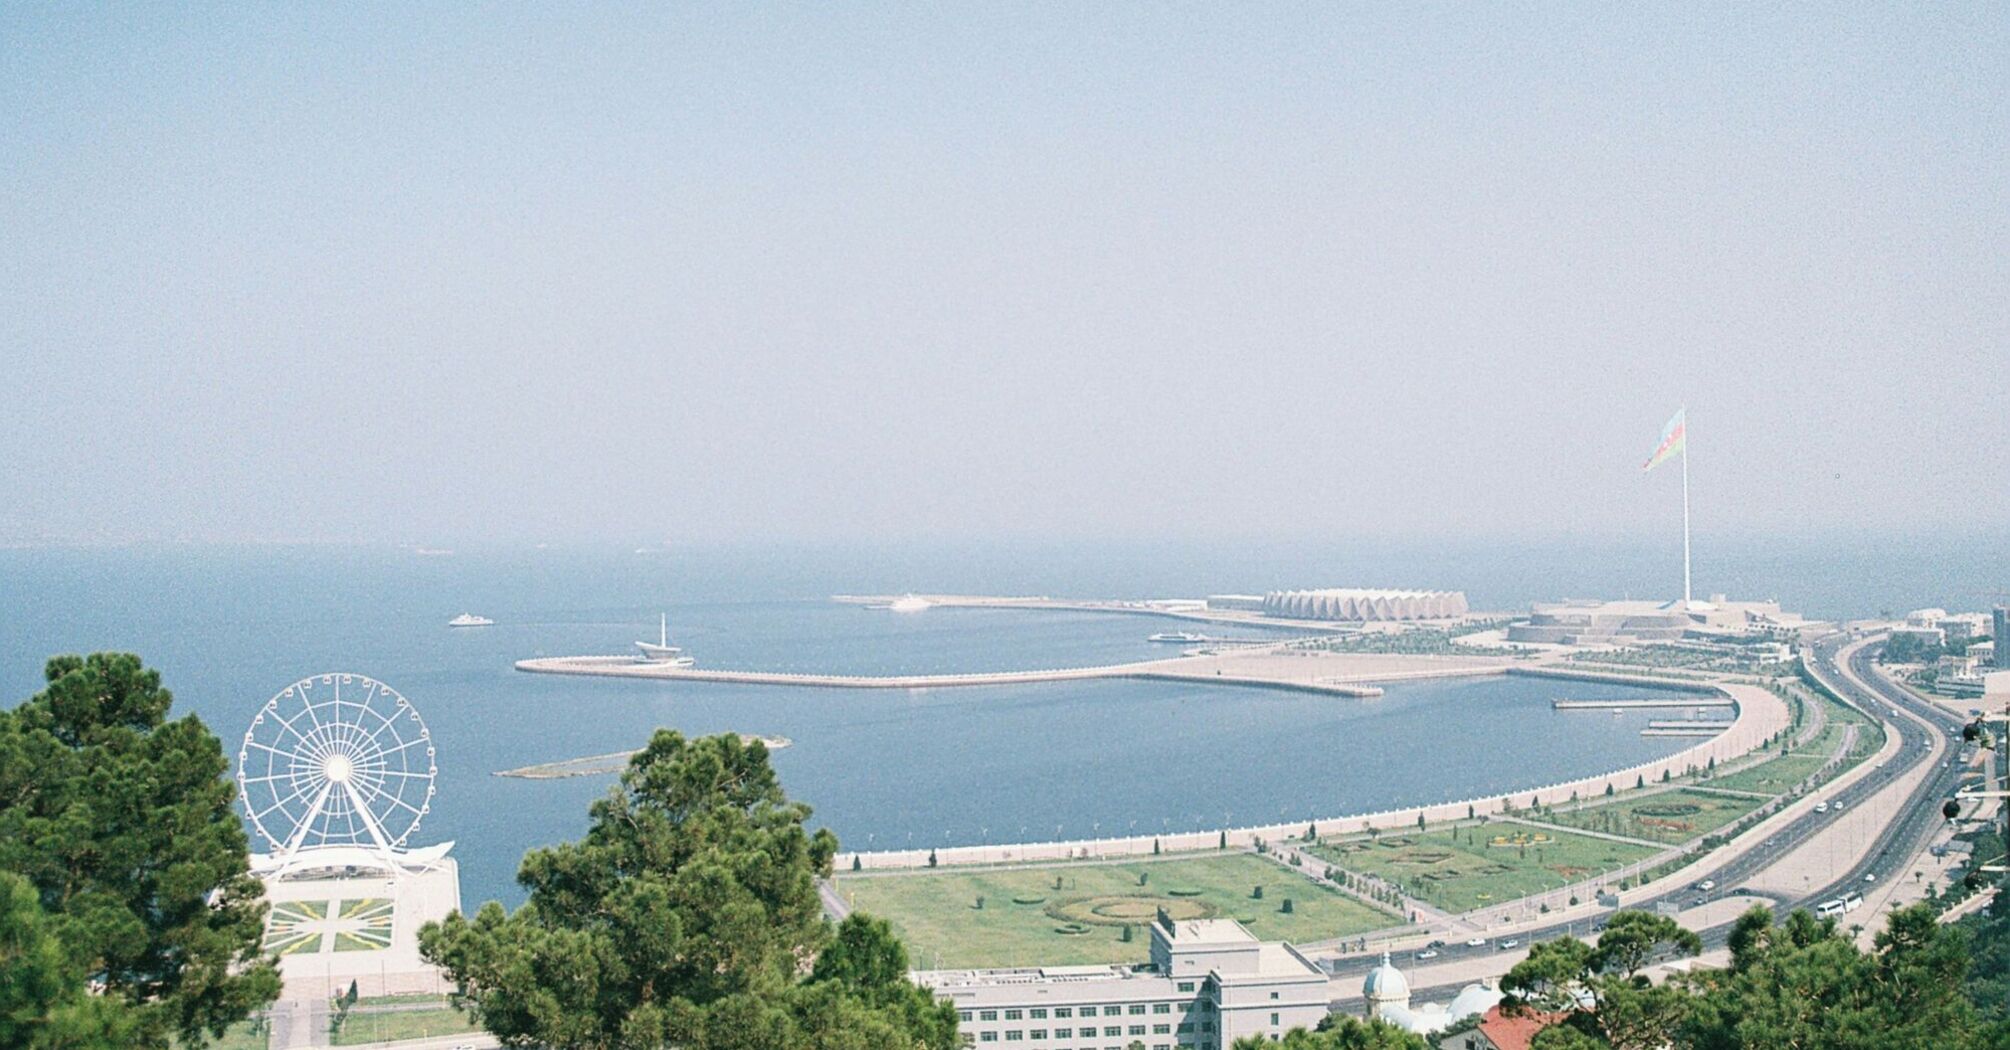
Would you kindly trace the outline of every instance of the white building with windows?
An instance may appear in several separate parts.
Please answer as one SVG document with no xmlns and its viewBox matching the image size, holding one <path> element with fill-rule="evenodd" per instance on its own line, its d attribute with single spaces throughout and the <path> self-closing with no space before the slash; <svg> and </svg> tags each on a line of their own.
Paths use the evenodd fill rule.
<svg viewBox="0 0 2010 1050">
<path fill-rule="evenodd" d="M 1020 1050 L 1123 1050 L 1135 1041 L 1152 1050 L 1226 1050 L 1235 1040 L 1252 1035 L 1278 1037 L 1295 1027 L 1314 1028 L 1328 1013 L 1326 975 L 1297 948 L 1282 942 L 1261 942 L 1239 923 L 1227 919 L 1173 920 L 1162 912 L 1151 925 L 1151 962 L 1140 965 L 1065 966 L 992 970 L 916 972 L 913 979 L 956 1007 L 965 1043 L 975 1047 L 1011 1046 Z"/>
</svg>

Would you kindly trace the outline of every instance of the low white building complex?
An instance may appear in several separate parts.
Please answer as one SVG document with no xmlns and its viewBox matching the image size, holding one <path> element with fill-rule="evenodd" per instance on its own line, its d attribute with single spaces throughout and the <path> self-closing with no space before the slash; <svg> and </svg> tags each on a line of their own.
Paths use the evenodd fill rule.
<svg viewBox="0 0 2010 1050">
<path fill-rule="evenodd" d="M 1262 600 L 1262 611 L 1269 616 L 1298 619 L 1353 621 L 1395 621 L 1453 619 L 1466 615 L 1468 608 L 1465 593 L 1458 591 L 1395 590 L 1331 588 L 1327 589 L 1275 591 L 1267 593 Z"/>
<path fill-rule="evenodd" d="M 1151 1050 L 1224 1050 L 1236 1040 L 1252 1035 L 1278 1037 L 1295 1027 L 1313 1028 L 1328 1014 L 1326 975 L 1306 956 L 1287 942 L 1261 942 L 1239 923 L 1229 919 L 1173 920 L 1162 912 L 1151 925 L 1151 962 L 1139 966 L 1111 965 L 916 972 L 913 979 L 956 1007 L 965 1042 L 980 1047 L 1008 1044 L 1028 1050 L 1123 1050 L 1136 1040 Z"/>
<path fill-rule="evenodd" d="M 1757 636 L 1791 641 L 1805 630 L 1823 625 L 1782 609 L 1776 601 L 1732 601 L 1720 594 L 1707 601 L 1684 602 L 1635 600 L 1612 601 L 1580 600 L 1533 604 L 1529 618 L 1508 627 L 1508 641 L 1572 645 L 1629 645 L 1651 642 L 1669 642 L 1695 637 Z"/>
</svg>

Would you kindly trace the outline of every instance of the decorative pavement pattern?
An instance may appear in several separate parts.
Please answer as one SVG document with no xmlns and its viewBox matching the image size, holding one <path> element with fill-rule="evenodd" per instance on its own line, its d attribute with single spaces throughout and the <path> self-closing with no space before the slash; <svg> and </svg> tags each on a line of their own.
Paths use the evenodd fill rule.
<svg viewBox="0 0 2010 1050">
<path fill-rule="evenodd" d="M 331 951 L 371 951 L 389 949 L 393 939 L 394 902 L 387 898 L 362 898 L 356 899 L 282 901 L 273 904 L 269 913 L 265 941 L 265 949 L 282 955 L 309 954 Z"/>
</svg>

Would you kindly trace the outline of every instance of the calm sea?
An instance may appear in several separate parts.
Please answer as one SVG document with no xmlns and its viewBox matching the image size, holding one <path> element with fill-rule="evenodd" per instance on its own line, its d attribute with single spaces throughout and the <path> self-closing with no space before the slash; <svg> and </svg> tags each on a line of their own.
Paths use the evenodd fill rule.
<svg viewBox="0 0 2010 1050">
<path fill-rule="evenodd" d="M 496 549 L 427 557 L 395 548 L 133 548 L 0 551 L 0 698 L 11 704 L 35 691 L 48 654 L 105 649 L 135 650 L 163 672 L 181 711 L 196 711 L 233 750 L 259 705 L 293 680 L 321 671 L 352 670 L 389 682 L 415 703 L 439 743 L 439 792 L 418 841 L 457 840 L 466 901 L 521 900 L 512 878 L 523 850 L 580 834 L 587 804 L 612 778 L 530 781 L 491 776 L 497 769 L 637 747 L 655 727 L 784 735 L 795 742 L 775 758 L 786 787 L 853 848 L 950 844 L 1302 819 L 1499 790 L 1630 764 L 1683 745 L 1637 735 L 1644 717 L 1553 713 L 1556 683 L 1514 679 L 1404 685 L 1373 702 L 1157 683 L 1093 682 L 915 692 L 856 692 L 670 684 L 523 675 L 510 667 L 523 656 L 625 651 L 668 613 L 673 637 L 705 666 L 876 674 L 1081 665 L 1168 655 L 1145 638 L 1165 621 L 1113 615 L 940 609 L 909 617 L 828 602 L 830 593 L 915 591 L 1145 597 L 1328 584 L 1463 587 L 1478 608 L 1513 608 L 1539 597 L 1665 593 L 1666 552 L 1550 546 L 1489 551 L 1410 546 L 1226 545 L 753 550 L 639 554 L 627 549 Z M 1753 545 L 1699 573 L 1702 589 L 1772 596 L 1816 615 L 1862 615 L 1926 604 L 1979 608 L 2009 575 L 1998 544 L 1943 550 L 1839 544 L 1815 549 Z M 465 610 L 498 620 L 492 629 L 450 630 L 445 621 Z"/>
</svg>

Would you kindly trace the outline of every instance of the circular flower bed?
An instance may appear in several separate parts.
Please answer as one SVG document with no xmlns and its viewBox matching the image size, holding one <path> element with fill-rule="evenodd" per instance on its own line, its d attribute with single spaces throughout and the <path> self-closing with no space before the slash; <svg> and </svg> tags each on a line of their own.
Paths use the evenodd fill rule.
<svg viewBox="0 0 2010 1050">
<path fill-rule="evenodd" d="M 1205 902 L 1188 898 L 1148 895 L 1102 895 L 1064 899 L 1048 904 L 1044 910 L 1049 916 L 1069 924 L 1112 926 L 1142 925 L 1153 921 L 1161 908 L 1175 920 L 1214 918 L 1217 910 Z"/>
</svg>

